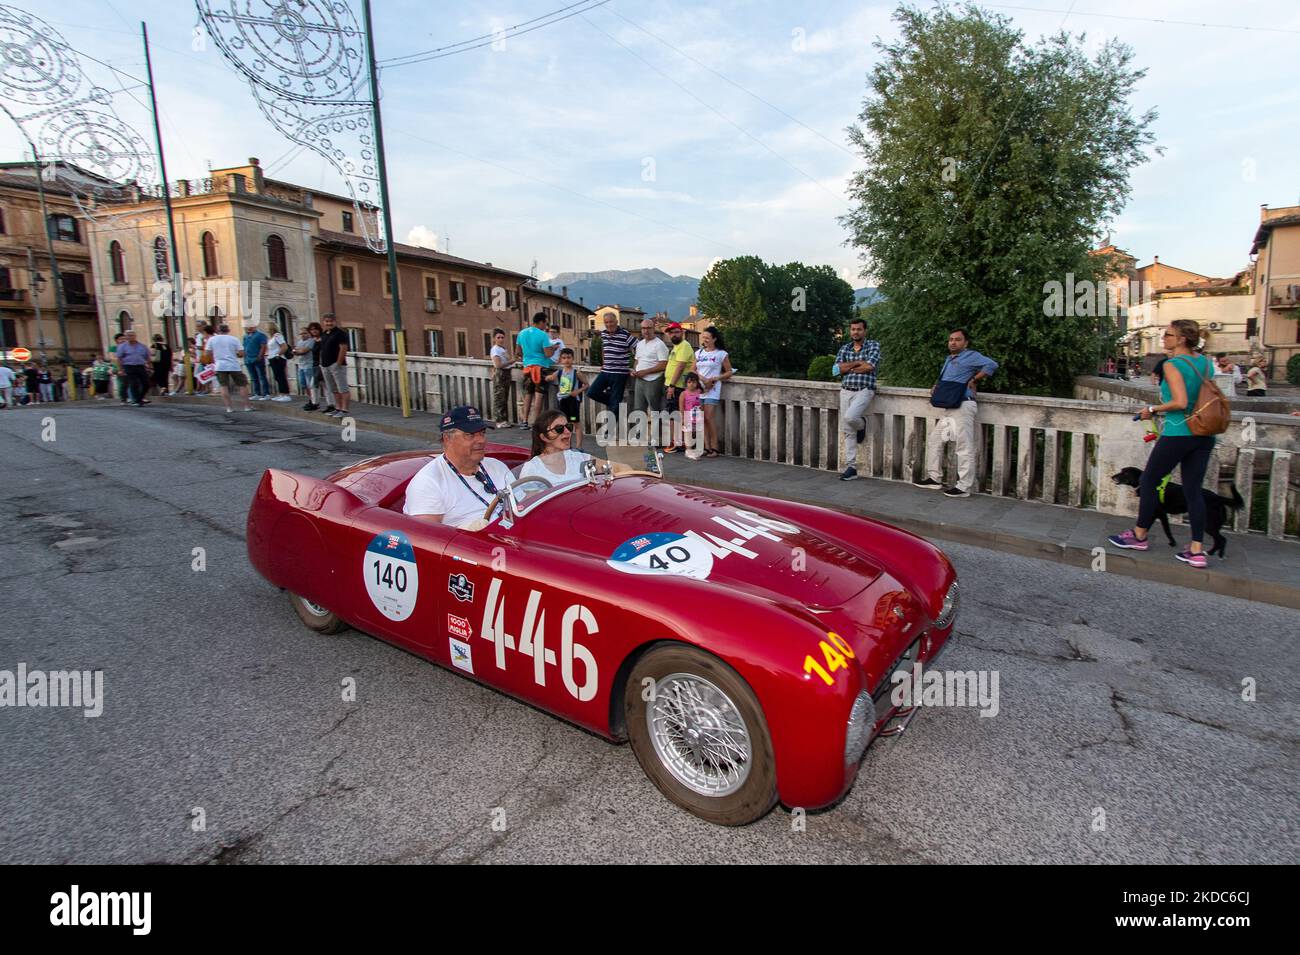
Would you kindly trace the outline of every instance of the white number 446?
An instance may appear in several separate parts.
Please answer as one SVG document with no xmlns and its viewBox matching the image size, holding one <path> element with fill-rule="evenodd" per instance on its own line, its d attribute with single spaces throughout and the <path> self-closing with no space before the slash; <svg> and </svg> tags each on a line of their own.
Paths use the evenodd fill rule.
<svg viewBox="0 0 1300 955">
<path fill-rule="evenodd" d="M 506 648 L 532 658 L 535 684 L 546 686 L 546 666 L 557 664 L 556 651 L 545 646 L 545 609 L 540 609 L 541 593 L 531 589 L 525 608 L 518 641 L 505 630 L 505 606 L 501 578 L 494 578 L 489 586 L 480 633 L 482 638 L 494 644 L 497 669 L 506 669 Z M 569 605 L 563 614 L 560 633 L 559 664 L 561 678 L 568 692 L 580 702 L 587 702 L 594 698 L 598 682 L 598 667 L 590 649 L 574 640 L 575 624 L 581 623 L 587 636 L 596 634 L 600 630 L 590 610 L 579 604 Z M 574 668 L 575 659 L 582 664 L 583 682 L 580 686 L 575 679 Z"/>
</svg>

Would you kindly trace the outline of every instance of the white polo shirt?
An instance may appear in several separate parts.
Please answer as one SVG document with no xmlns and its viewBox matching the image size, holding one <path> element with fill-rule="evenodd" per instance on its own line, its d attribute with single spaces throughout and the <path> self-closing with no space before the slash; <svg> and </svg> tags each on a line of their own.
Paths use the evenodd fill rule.
<svg viewBox="0 0 1300 955">
<path fill-rule="evenodd" d="M 636 366 L 636 371 L 643 371 L 669 359 L 669 352 L 667 347 L 661 339 L 656 337 L 650 340 L 642 338 L 637 340 L 635 348 Z M 642 380 L 651 381 L 657 380 L 663 377 L 663 371 L 654 374 L 643 376 Z"/>
<path fill-rule="evenodd" d="M 217 334 L 208 339 L 207 348 L 212 354 L 216 371 L 220 372 L 243 371 L 242 364 L 238 354 L 242 346 L 240 340 L 230 335 Z"/>
<path fill-rule="evenodd" d="M 483 516 L 494 494 L 477 477 L 459 474 L 443 454 L 439 454 L 430 461 L 412 478 L 407 487 L 403 511 L 407 515 L 443 515 L 443 524 L 460 527 Z M 497 491 L 503 490 L 511 478 L 510 468 L 496 459 L 484 458 L 481 465 Z"/>
</svg>

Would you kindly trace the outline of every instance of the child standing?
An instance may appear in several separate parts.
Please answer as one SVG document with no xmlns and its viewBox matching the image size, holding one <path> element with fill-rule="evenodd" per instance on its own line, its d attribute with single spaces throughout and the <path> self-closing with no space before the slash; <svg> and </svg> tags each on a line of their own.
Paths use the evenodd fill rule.
<svg viewBox="0 0 1300 955">
<path fill-rule="evenodd" d="M 701 427 L 701 400 L 703 396 L 700 378 L 697 373 L 691 372 L 686 375 L 685 388 L 681 396 L 681 406 L 683 441 L 687 457 L 692 460 L 699 460 L 703 455 L 704 451 L 702 439 L 703 435 Z"/>
<path fill-rule="evenodd" d="M 91 370 L 91 377 L 96 400 L 102 401 L 107 399 L 111 377 L 113 372 L 113 365 L 105 358 L 101 356 L 96 358 Z"/>
<path fill-rule="evenodd" d="M 559 368 L 557 373 L 558 400 L 557 404 L 560 411 L 564 413 L 572 429 L 571 447 L 576 450 L 580 450 L 582 438 L 581 422 L 580 418 L 581 396 L 587 387 L 587 382 L 580 372 L 574 367 L 574 352 L 572 348 L 564 347 L 559 352 Z"/>
</svg>

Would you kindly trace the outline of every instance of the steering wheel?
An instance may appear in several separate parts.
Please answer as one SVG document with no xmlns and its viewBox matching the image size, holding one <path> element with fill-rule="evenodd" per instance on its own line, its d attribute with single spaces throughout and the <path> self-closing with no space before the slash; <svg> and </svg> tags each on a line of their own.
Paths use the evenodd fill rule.
<svg viewBox="0 0 1300 955">
<path fill-rule="evenodd" d="M 492 513 L 503 503 L 506 494 L 512 494 L 517 490 L 522 489 L 526 495 L 529 495 L 542 492 L 554 486 L 552 482 L 545 477 L 537 476 L 530 476 L 512 484 L 506 489 L 497 493 L 487 506 L 483 517 L 484 521 L 490 521 Z"/>
</svg>

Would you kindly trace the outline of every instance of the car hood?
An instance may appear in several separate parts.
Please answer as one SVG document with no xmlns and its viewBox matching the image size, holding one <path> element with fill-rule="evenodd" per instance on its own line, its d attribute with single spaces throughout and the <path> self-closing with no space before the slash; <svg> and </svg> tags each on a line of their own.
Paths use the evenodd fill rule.
<svg viewBox="0 0 1300 955">
<path fill-rule="evenodd" d="M 838 608 L 862 591 L 881 574 L 881 567 L 868 556 L 765 511 L 744 509 L 698 488 L 633 477 L 620 478 L 571 513 L 570 529 L 591 544 L 613 569 L 633 575 L 682 575 L 814 608 Z"/>
</svg>

